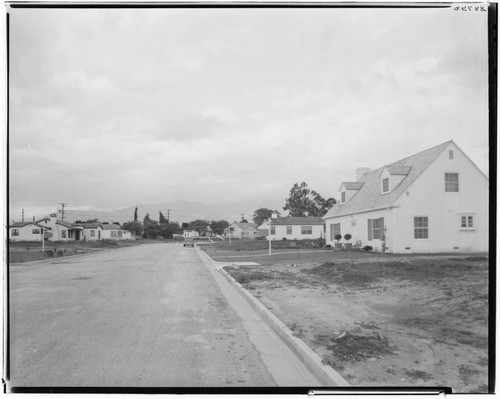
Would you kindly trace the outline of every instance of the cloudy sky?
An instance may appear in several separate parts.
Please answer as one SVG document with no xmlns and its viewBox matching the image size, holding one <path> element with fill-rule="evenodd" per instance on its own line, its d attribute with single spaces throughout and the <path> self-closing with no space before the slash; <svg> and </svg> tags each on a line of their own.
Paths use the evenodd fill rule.
<svg viewBox="0 0 500 399">
<path fill-rule="evenodd" d="M 253 199 L 265 202 L 286 197 L 292 184 L 303 181 L 326 197 L 336 196 L 341 181 L 354 180 L 356 167 L 376 168 L 453 139 L 486 174 L 488 165 L 487 82 L 487 12 L 458 12 L 451 9 L 340 9 L 336 8 L 254 9 L 10 9 L 10 67 L 9 196 L 11 213 L 18 215 L 22 206 L 31 214 L 66 201 L 70 209 L 111 209 L 139 204 L 186 200 L 212 203 Z"/>
</svg>

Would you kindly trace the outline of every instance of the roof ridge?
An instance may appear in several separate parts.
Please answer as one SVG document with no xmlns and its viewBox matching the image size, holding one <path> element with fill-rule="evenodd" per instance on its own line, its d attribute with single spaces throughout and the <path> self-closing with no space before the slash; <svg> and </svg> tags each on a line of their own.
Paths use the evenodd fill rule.
<svg viewBox="0 0 500 399">
<path fill-rule="evenodd" d="M 393 165 L 404 161 L 405 161 L 411 158 L 413 158 L 427 152 L 434 150 L 439 147 L 443 146 L 443 147 L 451 143 L 453 143 L 453 140 L 449 140 L 440 144 L 419 152 L 417 153 L 401 159 L 397 161 L 385 165 L 382 167 L 391 166 L 400 166 L 398 165 Z"/>
</svg>

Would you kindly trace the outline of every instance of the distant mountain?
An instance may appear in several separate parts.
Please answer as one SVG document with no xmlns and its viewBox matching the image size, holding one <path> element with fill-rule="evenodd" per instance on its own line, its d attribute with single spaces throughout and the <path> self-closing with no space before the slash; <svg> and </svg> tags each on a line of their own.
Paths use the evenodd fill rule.
<svg viewBox="0 0 500 399">
<path fill-rule="evenodd" d="M 231 201 L 212 204 L 207 204 L 199 202 L 178 201 L 178 202 L 150 204 L 138 204 L 138 219 L 142 221 L 147 212 L 152 220 L 159 220 L 159 210 L 163 213 L 165 217 L 170 216 L 171 221 L 180 223 L 193 221 L 197 219 L 218 220 L 224 219 L 229 222 L 240 221 L 243 215 L 249 222 L 252 222 L 253 212 L 259 208 L 269 208 L 281 211 L 285 200 L 274 200 L 265 201 Z M 135 206 L 108 211 L 74 210 L 69 209 L 65 210 L 65 220 L 72 222 L 79 220 L 87 220 L 96 218 L 102 221 L 122 223 L 133 220 Z"/>
</svg>

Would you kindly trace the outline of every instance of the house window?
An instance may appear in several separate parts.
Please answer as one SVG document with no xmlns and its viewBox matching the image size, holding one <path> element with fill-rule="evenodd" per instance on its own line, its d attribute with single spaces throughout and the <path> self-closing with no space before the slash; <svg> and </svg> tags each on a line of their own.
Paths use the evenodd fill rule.
<svg viewBox="0 0 500 399">
<path fill-rule="evenodd" d="M 62 230 L 61 233 L 61 238 L 66 238 L 67 236 L 67 232 L 66 230 Z"/>
<path fill-rule="evenodd" d="M 382 192 L 385 193 L 389 191 L 389 178 L 384 178 L 382 181 Z"/>
<path fill-rule="evenodd" d="M 123 234 L 123 233 L 120 229 L 118 232 L 118 237 L 121 238 L 122 238 Z"/>
<path fill-rule="evenodd" d="M 445 173 L 445 192 L 459 192 L 459 174 L 457 173 Z"/>
<path fill-rule="evenodd" d="M 453 150 L 449 150 L 449 159 L 452 160 L 454 159 L 454 154 Z"/>
<path fill-rule="evenodd" d="M 12 229 L 11 231 L 11 235 L 14 236 L 19 236 L 19 229 Z"/>
<path fill-rule="evenodd" d="M 351 226 L 354 227 L 356 226 L 356 221 L 355 220 L 351 220 Z"/>
<path fill-rule="evenodd" d="M 346 194 L 347 193 L 343 192 L 341 194 L 341 202 L 344 203 L 346 202 Z"/>
<path fill-rule="evenodd" d="M 95 230 L 90 230 L 90 237 L 95 237 Z"/>
<path fill-rule="evenodd" d="M 301 234 L 304 235 L 312 235 L 312 226 L 301 226 Z"/>
<path fill-rule="evenodd" d="M 383 238 L 384 232 L 384 218 L 379 218 L 377 219 L 368 219 L 368 239 L 369 241 L 374 240 L 379 240 Z"/>
<path fill-rule="evenodd" d="M 271 235 L 275 235 L 276 233 L 276 228 L 275 226 L 271 226 Z"/>
<path fill-rule="evenodd" d="M 292 235 L 292 226 L 286 226 L 286 234 L 288 235 Z"/>
<path fill-rule="evenodd" d="M 111 230 L 111 237 L 117 237 L 118 233 L 117 235 L 118 232 L 113 230 L 112 232 Z"/>
<path fill-rule="evenodd" d="M 73 232 L 74 231 L 70 230 L 68 232 L 68 238 L 73 238 Z"/>
<path fill-rule="evenodd" d="M 333 236 L 331 237 L 335 238 L 335 235 L 340 234 L 341 234 L 341 225 L 340 223 L 336 223 L 332 225 L 333 227 Z"/>
<path fill-rule="evenodd" d="M 428 229 L 428 217 L 414 217 L 414 238 L 417 239 L 427 239 L 429 238 Z"/>
<path fill-rule="evenodd" d="M 467 215 L 465 216 L 461 216 L 461 228 L 464 229 L 473 229 L 474 227 L 474 225 L 473 216 Z"/>
<path fill-rule="evenodd" d="M 40 234 L 40 232 L 41 234 L 40 229 L 32 229 L 32 234 Z"/>
</svg>

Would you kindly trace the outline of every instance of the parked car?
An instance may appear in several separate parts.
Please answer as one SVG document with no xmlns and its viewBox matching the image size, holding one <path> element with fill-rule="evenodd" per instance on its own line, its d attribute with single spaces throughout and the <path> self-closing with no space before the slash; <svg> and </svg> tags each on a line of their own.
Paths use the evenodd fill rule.
<svg viewBox="0 0 500 399">
<path fill-rule="evenodd" d="M 187 237 L 184 239 L 183 246 L 184 247 L 189 247 L 189 246 L 194 248 L 194 242 L 193 238 Z"/>
</svg>

